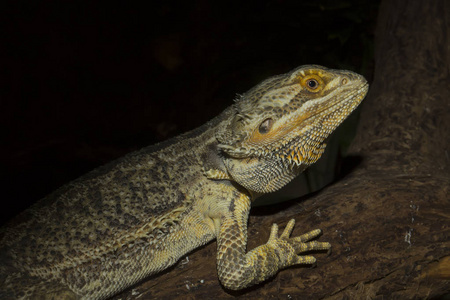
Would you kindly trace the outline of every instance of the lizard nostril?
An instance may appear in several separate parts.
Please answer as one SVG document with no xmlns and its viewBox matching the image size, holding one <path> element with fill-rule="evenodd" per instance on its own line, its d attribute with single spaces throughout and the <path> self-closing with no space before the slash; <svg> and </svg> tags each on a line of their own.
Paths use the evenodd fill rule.
<svg viewBox="0 0 450 300">
<path fill-rule="evenodd" d="M 343 78 L 341 81 L 342 86 L 343 85 L 346 85 L 348 83 L 348 79 L 347 78 Z"/>
</svg>

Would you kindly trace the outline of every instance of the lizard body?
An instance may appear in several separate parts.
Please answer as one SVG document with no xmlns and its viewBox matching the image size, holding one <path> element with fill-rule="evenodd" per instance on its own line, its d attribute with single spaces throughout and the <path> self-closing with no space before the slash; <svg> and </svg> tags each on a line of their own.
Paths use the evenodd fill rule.
<svg viewBox="0 0 450 300">
<path fill-rule="evenodd" d="M 172 265 L 188 252 L 217 238 L 217 266 L 219 278 L 225 288 L 237 290 L 256 284 L 273 276 L 281 269 L 296 264 L 313 264 L 315 257 L 297 255 L 305 251 L 330 249 L 330 243 L 311 241 L 321 233 L 318 229 L 297 237 L 289 238 L 294 225 L 293 219 L 279 237 L 275 223 L 267 243 L 247 252 L 247 220 L 252 200 L 263 194 L 278 190 L 320 157 L 325 147 L 324 141 L 364 98 L 369 86 L 362 76 L 349 71 L 330 70 L 323 67 L 310 65 L 298 68 L 286 74 L 269 78 L 249 91 L 221 114 L 203 126 L 162 143 L 142 149 L 97 169 L 57 190 L 25 211 L 4 228 L 0 234 L 0 299 L 61 299 L 105 299 Z"/>
</svg>

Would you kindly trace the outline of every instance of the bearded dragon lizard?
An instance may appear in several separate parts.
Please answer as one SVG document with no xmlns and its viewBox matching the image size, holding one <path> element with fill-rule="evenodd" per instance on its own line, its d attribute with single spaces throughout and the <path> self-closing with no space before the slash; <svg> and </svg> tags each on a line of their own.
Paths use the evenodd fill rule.
<svg viewBox="0 0 450 300">
<path fill-rule="evenodd" d="M 217 268 L 219 280 L 226 289 L 237 290 L 252 286 L 273 276 L 281 269 L 298 264 L 313 264 L 317 260 L 312 256 L 298 254 L 313 250 L 330 250 L 330 243 L 313 240 L 322 232 L 318 229 L 296 237 L 290 237 L 294 224 L 294 219 L 288 223 L 282 234 L 278 236 L 278 227 L 274 223 L 267 243 L 247 252 L 247 223 L 251 202 L 262 194 L 273 192 L 281 188 L 307 167 L 318 160 L 325 148 L 325 140 L 334 130 L 358 105 L 367 93 L 368 85 L 364 77 L 349 71 L 334 70 L 307 64 L 286 74 L 269 78 L 247 92 L 220 115 L 199 128 L 159 144 L 145 148 L 97 169 L 57 190 L 18 216 L 0 232 L 0 299 L 105 299 L 146 278 L 169 267 L 190 251 L 217 238 Z"/>
</svg>

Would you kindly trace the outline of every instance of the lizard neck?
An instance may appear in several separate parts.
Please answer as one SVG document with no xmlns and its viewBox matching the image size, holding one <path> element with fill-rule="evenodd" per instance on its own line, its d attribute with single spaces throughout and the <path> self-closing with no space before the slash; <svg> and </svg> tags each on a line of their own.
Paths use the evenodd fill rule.
<svg viewBox="0 0 450 300">
<path fill-rule="evenodd" d="M 287 165 L 284 160 L 267 159 L 263 157 L 252 157 L 250 158 L 243 158 L 244 162 L 234 159 L 225 159 L 224 164 L 234 180 L 241 185 L 245 187 L 252 192 L 252 198 L 256 198 L 266 193 L 273 192 L 280 189 L 288 183 L 304 170 L 308 166 L 304 165 Z"/>
</svg>

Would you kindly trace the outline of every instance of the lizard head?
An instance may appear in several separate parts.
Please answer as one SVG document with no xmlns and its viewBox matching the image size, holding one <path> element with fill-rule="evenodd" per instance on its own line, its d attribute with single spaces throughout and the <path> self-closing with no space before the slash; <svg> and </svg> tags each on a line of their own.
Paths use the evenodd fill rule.
<svg viewBox="0 0 450 300">
<path fill-rule="evenodd" d="M 234 112 L 231 119 L 221 129 L 217 136 L 227 170 L 232 179 L 254 193 L 265 193 L 277 190 L 286 184 L 307 167 L 319 159 L 325 148 L 325 140 L 348 115 L 355 109 L 365 96 L 368 90 L 368 84 L 364 77 L 350 71 L 333 70 L 313 65 L 305 65 L 285 74 L 269 78 L 253 88 L 239 98 L 233 106 Z"/>
</svg>

